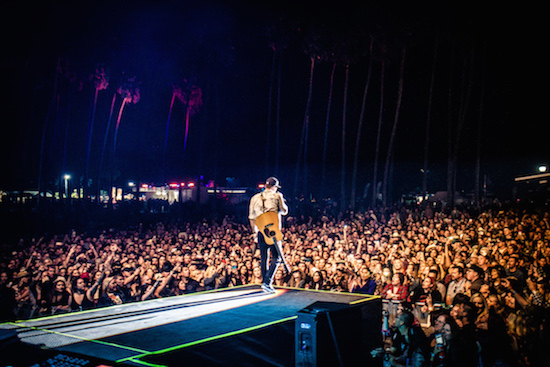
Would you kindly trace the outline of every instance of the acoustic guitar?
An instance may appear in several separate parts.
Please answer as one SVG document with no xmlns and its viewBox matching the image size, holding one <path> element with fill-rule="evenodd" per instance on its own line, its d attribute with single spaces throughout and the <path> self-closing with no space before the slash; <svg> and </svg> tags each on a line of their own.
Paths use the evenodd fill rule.
<svg viewBox="0 0 550 367">
<path fill-rule="evenodd" d="M 272 211 L 267 212 L 262 214 L 256 218 L 255 223 L 258 228 L 260 232 L 264 237 L 266 243 L 270 245 L 276 244 L 274 243 L 283 239 L 283 235 L 280 229 L 279 222 L 279 217 L 277 213 Z"/>
<path fill-rule="evenodd" d="M 285 267 L 287 272 L 290 273 L 291 269 L 286 260 L 282 252 L 279 242 L 283 239 L 283 235 L 280 229 L 279 222 L 279 215 L 275 212 L 269 211 L 262 214 L 256 218 L 255 223 L 265 240 L 268 245 L 273 245 L 277 251 L 279 256 Z"/>
</svg>

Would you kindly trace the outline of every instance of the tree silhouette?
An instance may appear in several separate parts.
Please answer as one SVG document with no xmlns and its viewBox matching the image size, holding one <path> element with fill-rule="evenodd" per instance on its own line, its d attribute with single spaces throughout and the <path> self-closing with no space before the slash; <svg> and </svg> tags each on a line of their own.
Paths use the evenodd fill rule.
<svg viewBox="0 0 550 367">
<path fill-rule="evenodd" d="M 386 56 L 387 51 L 385 42 L 383 41 L 381 45 L 381 57 L 380 80 L 380 96 L 379 109 L 377 129 L 377 133 L 375 149 L 375 154 L 373 167 L 372 195 L 372 201 L 371 206 L 375 207 L 377 204 L 379 194 L 378 175 L 378 168 L 380 149 L 381 137 L 381 133 L 383 122 L 384 100 L 384 82 L 385 78 Z"/>
<path fill-rule="evenodd" d="M 305 44 L 304 47 L 305 47 L 304 51 L 310 60 L 309 80 L 308 89 L 308 94 L 304 116 L 301 135 L 295 174 L 294 187 L 294 195 L 298 195 L 298 183 L 300 179 L 300 169 L 302 162 L 302 155 L 303 157 L 303 165 L 304 169 L 303 176 L 303 192 L 307 195 L 308 185 L 308 153 L 309 131 L 309 126 L 313 87 L 313 79 L 316 61 L 319 59 L 320 51 L 320 32 L 315 26 L 311 26 L 304 40 Z"/>
<path fill-rule="evenodd" d="M 137 87 L 136 76 L 127 79 L 128 80 L 118 88 L 117 93 L 121 96 L 122 100 L 121 105 L 119 109 L 115 130 L 113 146 L 113 151 L 116 152 L 117 138 L 119 128 L 124 108 L 129 104 L 136 104 L 140 99 L 140 90 L 138 86 Z"/>
<path fill-rule="evenodd" d="M 183 93 L 182 89 L 179 85 L 173 84 L 172 87 L 172 95 L 169 110 L 166 126 L 164 145 L 163 152 L 163 177 L 166 181 L 166 162 L 167 150 L 169 131 L 170 124 L 174 103 L 177 97 L 180 102 L 185 103 L 185 97 Z"/>
<path fill-rule="evenodd" d="M 392 162 L 394 151 L 394 146 L 398 123 L 399 121 L 399 116 L 403 94 L 404 75 L 406 54 L 406 46 L 402 44 L 402 54 L 400 66 L 399 71 L 399 78 L 397 96 L 397 101 L 395 109 L 394 120 L 389 142 L 388 147 L 384 169 L 384 172 L 382 190 L 383 194 L 382 198 L 384 207 L 388 204 L 388 189 L 390 177 L 390 166 Z"/>
<path fill-rule="evenodd" d="M 373 57 L 372 53 L 373 49 L 374 41 L 374 37 L 371 36 L 370 44 L 369 49 L 369 59 L 367 79 L 365 83 L 360 115 L 357 129 L 356 138 L 354 158 L 353 165 L 352 177 L 351 200 L 351 206 L 352 210 L 355 210 L 356 200 L 356 190 L 357 180 L 358 162 L 362 129 L 363 124 L 365 115 L 366 100 L 370 83 L 372 71 Z"/>
<path fill-rule="evenodd" d="M 189 85 L 185 90 L 183 94 L 184 102 L 187 106 L 186 110 L 185 131 L 183 149 L 183 159 L 185 160 L 190 123 L 190 117 L 198 112 L 203 103 L 202 98 L 202 92 L 201 88 L 195 85 Z"/>
<path fill-rule="evenodd" d="M 101 90 L 105 90 L 109 85 L 109 76 L 107 72 L 104 67 L 98 66 L 93 74 L 90 75 L 90 79 L 94 88 L 93 103 L 92 101 L 91 115 L 87 133 L 86 159 L 86 163 L 84 181 L 84 197 L 87 197 L 88 185 L 89 171 L 92 140 L 97 104 L 98 95 Z"/>
<path fill-rule="evenodd" d="M 428 168 L 428 157 L 430 137 L 430 129 L 432 113 L 433 94 L 435 77 L 435 73 L 437 61 L 438 41 L 438 34 L 436 34 L 433 59 L 432 70 L 431 74 L 429 91 L 428 100 L 428 105 L 426 121 L 425 136 L 424 156 L 424 160 L 422 174 L 422 194 L 425 199 L 427 194 Z"/>
</svg>

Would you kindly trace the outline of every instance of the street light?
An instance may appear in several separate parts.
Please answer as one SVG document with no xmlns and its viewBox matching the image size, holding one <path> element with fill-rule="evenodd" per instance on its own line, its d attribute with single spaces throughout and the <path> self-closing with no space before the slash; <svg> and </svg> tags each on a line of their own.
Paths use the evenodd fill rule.
<svg viewBox="0 0 550 367">
<path fill-rule="evenodd" d="M 543 173 L 547 172 L 547 170 L 548 168 L 546 164 L 541 164 L 543 165 L 539 165 L 538 169 L 539 173 Z"/>
<path fill-rule="evenodd" d="M 69 197 L 68 188 L 68 182 L 71 178 L 70 174 L 64 174 L 63 179 L 64 179 L 65 195 L 66 199 L 70 198 Z"/>
</svg>

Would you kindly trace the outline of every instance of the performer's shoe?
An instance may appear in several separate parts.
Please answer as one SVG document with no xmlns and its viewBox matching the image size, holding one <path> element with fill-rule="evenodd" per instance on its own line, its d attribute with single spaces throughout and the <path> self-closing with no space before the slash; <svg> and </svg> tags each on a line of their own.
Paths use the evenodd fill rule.
<svg viewBox="0 0 550 367">
<path fill-rule="evenodd" d="M 268 284 L 262 283 L 261 288 L 262 289 L 264 293 L 274 293 L 276 292 L 273 286 Z"/>
</svg>

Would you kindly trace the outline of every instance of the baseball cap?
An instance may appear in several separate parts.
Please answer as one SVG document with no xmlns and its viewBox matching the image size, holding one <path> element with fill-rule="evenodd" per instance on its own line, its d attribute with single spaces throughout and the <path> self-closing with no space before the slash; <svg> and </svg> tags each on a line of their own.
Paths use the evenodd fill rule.
<svg viewBox="0 0 550 367">
<path fill-rule="evenodd" d="M 266 185 L 274 187 L 281 188 L 280 183 L 279 185 L 279 180 L 275 177 L 269 177 L 266 181 Z"/>
</svg>

